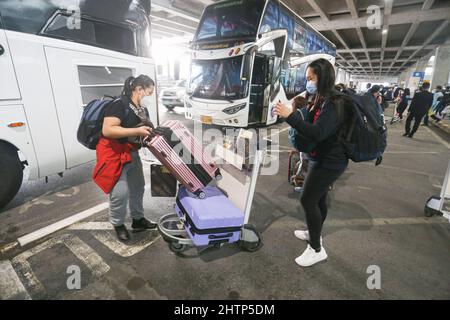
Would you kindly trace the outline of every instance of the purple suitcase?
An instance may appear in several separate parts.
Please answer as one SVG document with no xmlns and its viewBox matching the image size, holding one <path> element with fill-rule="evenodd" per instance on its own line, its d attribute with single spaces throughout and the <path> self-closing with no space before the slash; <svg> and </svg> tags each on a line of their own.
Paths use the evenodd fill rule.
<svg viewBox="0 0 450 320">
<path fill-rule="evenodd" d="M 193 242 L 195 246 L 204 246 L 223 243 L 230 243 L 237 242 L 240 238 L 241 231 L 244 223 L 244 213 L 238 208 L 216 187 L 208 186 L 203 189 L 206 194 L 206 199 L 201 199 L 190 196 L 185 187 L 180 187 L 176 201 L 175 209 L 176 213 L 183 222 L 186 230 Z"/>
</svg>

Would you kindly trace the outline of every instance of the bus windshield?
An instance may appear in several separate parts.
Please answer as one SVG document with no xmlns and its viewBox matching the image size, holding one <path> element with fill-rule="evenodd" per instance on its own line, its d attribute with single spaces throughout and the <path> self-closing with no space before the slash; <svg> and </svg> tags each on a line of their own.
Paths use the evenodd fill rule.
<svg viewBox="0 0 450 320">
<path fill-rule="evenodd" d="M 232 58 L 215 60 L 193 60 L 191 67 L 191 79 L 189 85 L 189 94 L 193 97 L 206 99 L 223 100 L 232 100 L 245 98 L 245 88 L 246 84 L 241 81 L 241 69 L 243 57 L 240 56 Z"/>
<path fill-rule="evenodd" d="M 256 38 L 257 31 L 264 7 L 265 1 L 255 0 L 231 0 L 207 7 L 202 17 L 196 38 L 197 41 L 208 40 L 214 40 L 226 38 L 237 38 L 247 36 L 255 36 Z"/>
</svg>

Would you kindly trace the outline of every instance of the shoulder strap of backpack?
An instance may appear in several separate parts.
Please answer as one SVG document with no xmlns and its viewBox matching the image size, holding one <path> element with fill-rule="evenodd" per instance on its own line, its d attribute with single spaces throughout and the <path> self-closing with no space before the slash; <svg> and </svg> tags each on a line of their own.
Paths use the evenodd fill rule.
<svg viewBox="0 0 450 320">
<path fill-rule="evenodd" d="M 339 132 L 338 137 L 341 141 L 350 142 L 354 131 L 357 124 L 357 119 L 356 112 L 358 112 L 358 108 L 357 103 L 353 98 L 351 93 L 347 94 L 341 92 L 333 92 L 333 95 L 328 98 L 327 101 L 329 100 L 332 101 L 336 99 L 342 99 L 344 105 L 347 105 L 352 108 L 351 114 L 352 114 L 351 118 L 344 118 L 349 115 L 344 115 L 343 122 L 348 121 L 352 121 L 345 129 L 346 133 L 342 127 L 345 123 L 341 123 L 340 134 Z"/>
</svg>

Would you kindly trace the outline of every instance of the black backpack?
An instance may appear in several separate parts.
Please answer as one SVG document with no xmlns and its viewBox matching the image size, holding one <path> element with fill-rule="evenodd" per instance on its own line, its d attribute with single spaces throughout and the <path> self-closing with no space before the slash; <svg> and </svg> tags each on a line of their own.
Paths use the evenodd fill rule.
<svg viewBox="0 0 450 320">
<path fill-rule="evenodd" d="M 101 135 L 105 110 L 106 106 L 110 103 L 116 100 L 102 98 L 91 101 L 84 109 L 77 133 L 77 138 L 80 143 L 89 149 L 95 150 Z"/>
<path fill-rule="evenodd" d="M 387 146 L 387 130 L 384 119 L 384 115 L 382 110 L 370 95 L 358 95 L 350 93 L 343 97 L 346 108 L 350 108 L 352 116 L 347 131 L 340 134 L 341 142 L 343 143 L 347 157 L 355 162 L 362 162 L 376 160 L 378 165 L 381 162 L 382 156 Z"/>
</svg>

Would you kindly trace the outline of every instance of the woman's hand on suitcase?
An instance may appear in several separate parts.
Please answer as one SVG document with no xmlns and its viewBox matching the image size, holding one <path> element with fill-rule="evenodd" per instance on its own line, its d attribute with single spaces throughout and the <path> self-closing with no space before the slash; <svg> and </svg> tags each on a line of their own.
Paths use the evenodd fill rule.
<svg viewBox="0 0 450 320">
<path fill-rule="evenodd" d="M 152 129 L 150 127 L 146 126 L 143 126 L 136 128 L 136 132 L 135 132 L 137 136 L 143 137 L 147 137 L 148 136 L 152 133 Z"/>
</svg>

